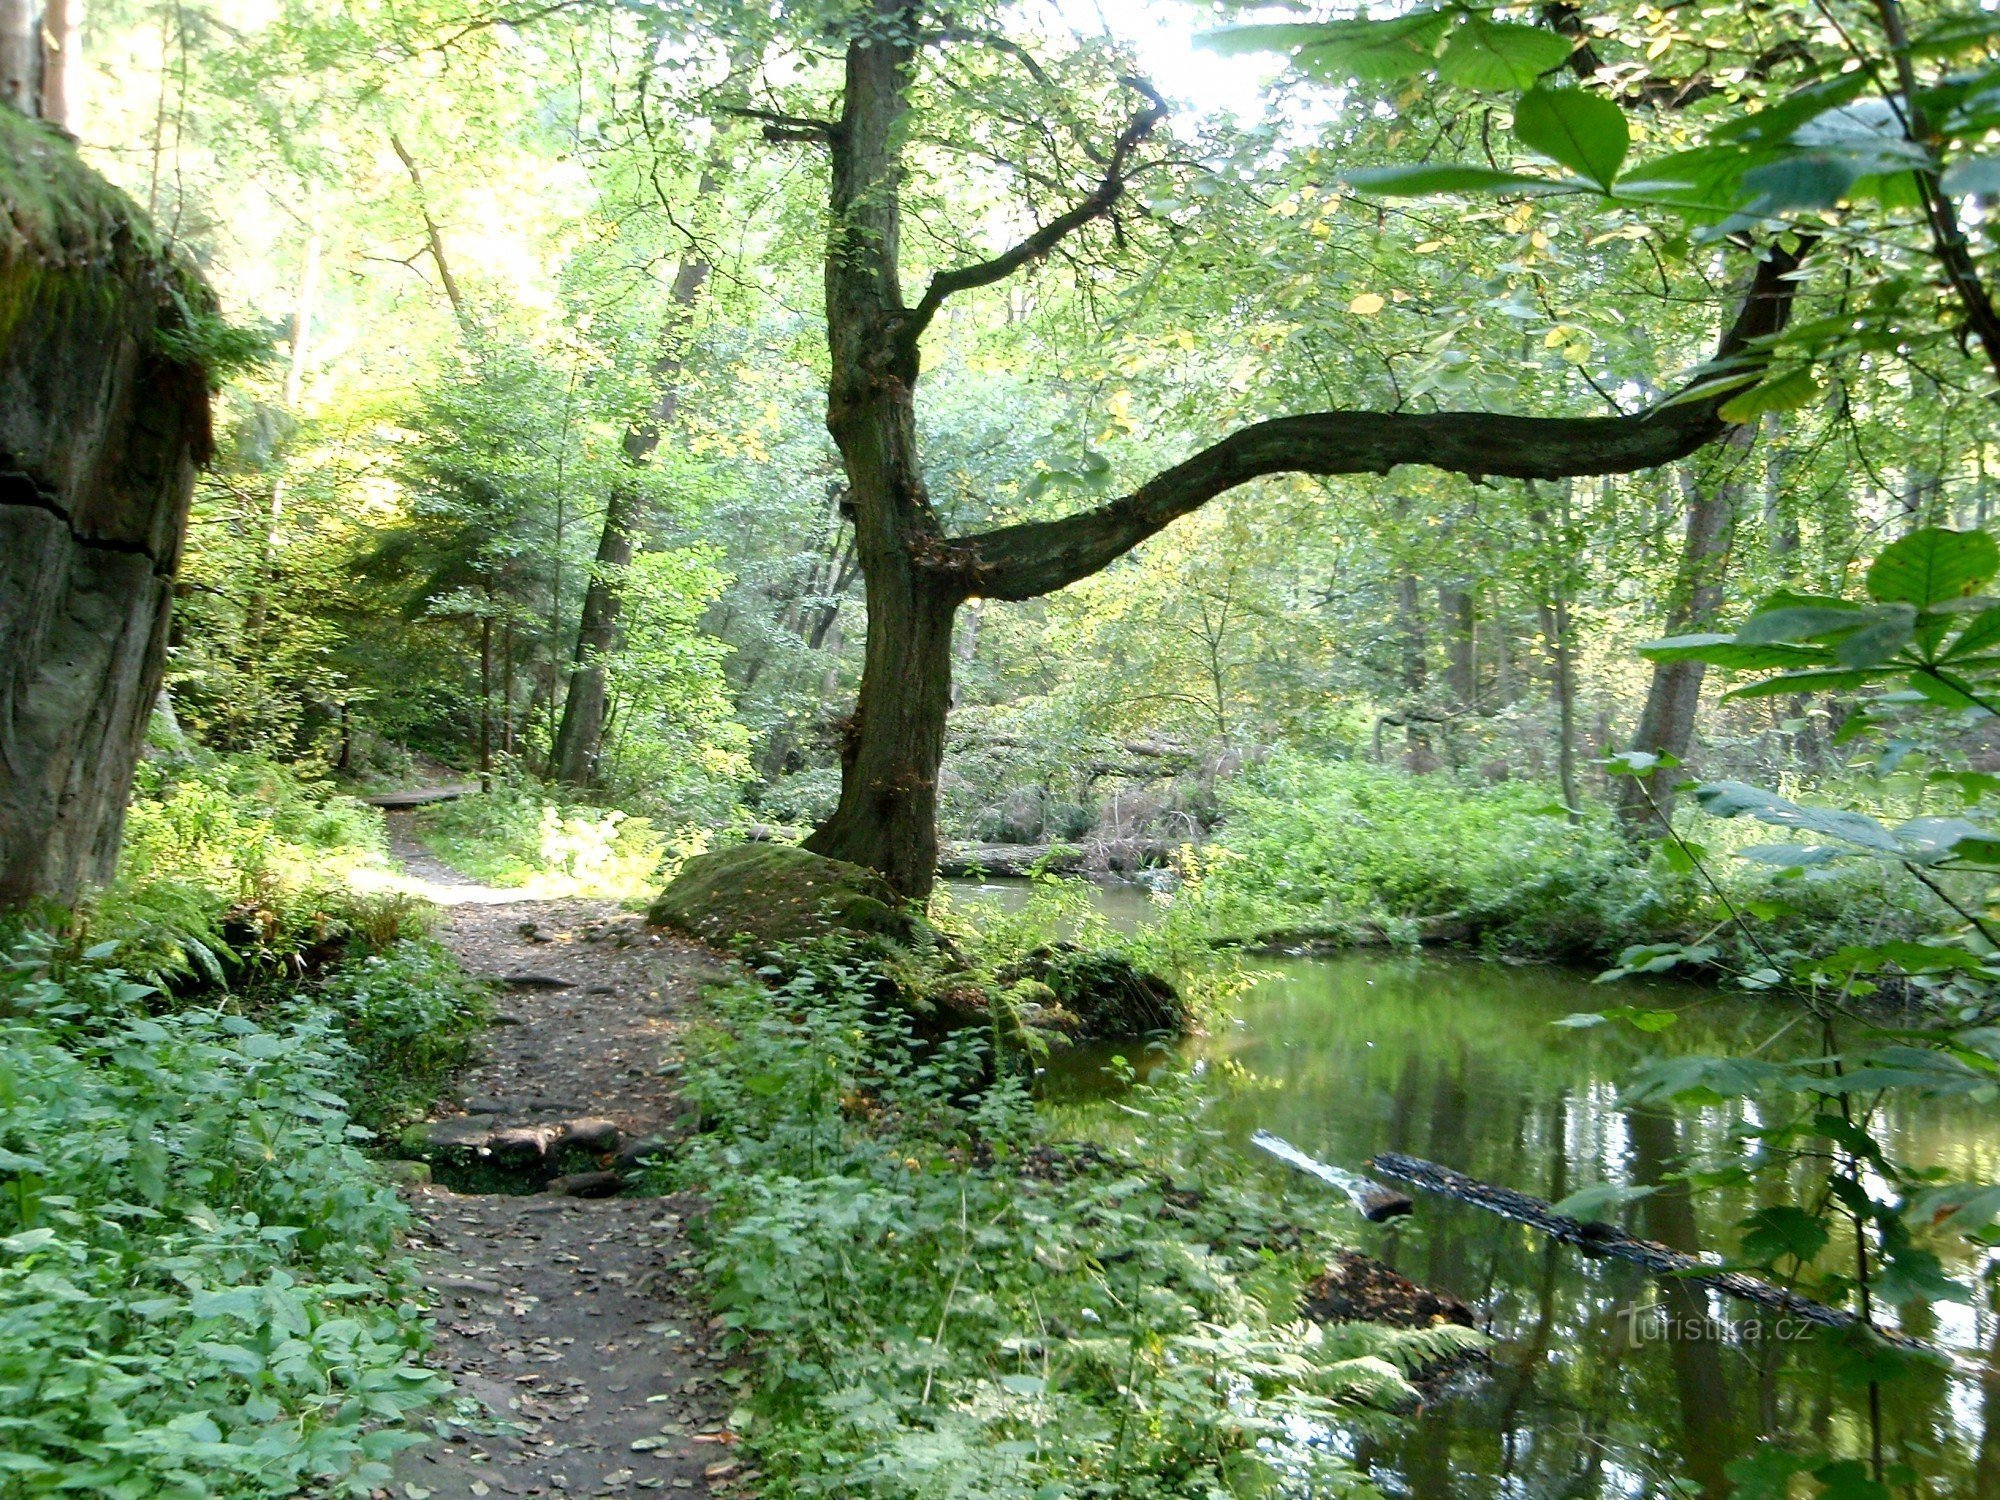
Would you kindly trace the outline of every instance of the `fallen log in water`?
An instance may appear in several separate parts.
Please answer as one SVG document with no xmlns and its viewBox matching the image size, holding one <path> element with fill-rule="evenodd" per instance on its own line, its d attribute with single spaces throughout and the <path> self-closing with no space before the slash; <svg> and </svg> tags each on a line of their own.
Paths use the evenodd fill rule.
<svg viewBox="0 0 2000 1500">
<path fill-rule="evenodd" d="M 1414 1205 L 1409 1197 L 1363 1176 L 1321 1162 L 1273 1134 L 1261 1129 L 1253 1133 L 1250 1143 L 1294 1167 L 1341 1190 L 1367 1220 L 1377 1222 L 1412 1213 Z"/>
<path fill-rule="evenodd" d="M 1557 1212 L 1549 1202 L 1509 1188 L 1485 1183 L 1437 1163 L 1396 1152 L 1380 1152 L 1368 1163 L 1380 1173 L 1530 1226 L 1589 1255 L 1615 1258 L 1642 1266 L 1653 1273 L 1712 1288 L 1734 1297 L 1776 1310 L 1821 1327 L 1846 1330 L 1862 1323 L 1858 1316 L 1740 1272 L 1720 1269 L 1707 1261 L 1657 1242 L 1633 1236 L 1609 1223 L 1579 1220 Z M 1879 1329 L 1874 1330 L 1889 1343 L 1915 1352 L 1936 1353 L 1928 1344 Z"/>
</svg>

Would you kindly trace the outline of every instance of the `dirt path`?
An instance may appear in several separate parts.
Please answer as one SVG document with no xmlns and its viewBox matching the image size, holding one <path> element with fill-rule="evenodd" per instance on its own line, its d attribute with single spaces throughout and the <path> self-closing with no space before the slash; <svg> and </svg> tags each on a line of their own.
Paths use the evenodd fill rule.
<svg viewBox="0 0 2000 1500">
<path fill-rule="evenodd" d="M 451 1377 L 468 1401 L 444 1439 L 399 1456 L 393 1500 L 632 1495 L 656 1491 L 738 1496 L 752 1478 L 733 1458 L 726 1426 L 737 1374 L 725 1366 L 703 1309 L 690 1297 L 696 1273 L 684 1229 L 699 1204 L 679 1198 L 456 1192 L 435 1184 L 409 1190 L 421 1227 L 414 1243 L 437 1329 L 431 1364 Z M 464 880 L 416 845 L 409 813 L 390 813 L 391 844 L 415 883 L 447 909 L 440 935 L 471 971 L 507 980 L 483 1059 L 461 1078 L 456 1109 L 441 1111 L 442 1129 L 474 1139 L 495 1129 L 542 1141 L 561 1137 L 564 1122 L 587 1118 L 615 1123 L 620 1145 L 676 1135 L 677 1036 L 702 980 L 719 973 L 714 959 L 696 948 L 659 938 L 608 901 L 529 902 Z M 593 1165 L 614 1164 L 602 1141 Z"/>
</svg>

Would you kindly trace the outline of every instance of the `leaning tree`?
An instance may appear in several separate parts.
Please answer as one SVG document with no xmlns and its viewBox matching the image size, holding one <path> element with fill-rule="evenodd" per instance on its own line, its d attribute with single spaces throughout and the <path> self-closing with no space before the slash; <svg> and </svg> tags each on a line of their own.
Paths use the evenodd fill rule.
<svg viewBox="0 0 2000 1500">
<path fill-rule="evenodd" d="M 1046 171 L 1025 172 L 1045 198 L 1039 226 L 1000 252 L 935 271 L 912 303 L 904 293 L 904 194 L 919 151 L 935 157 L 935 123 L 920 119 L 920 102 L 967 93 L 961 79 L 937 72 L 950 57 L 979 49 L 1020 70 L 1034 102 L 995 112 L 1046 136 L 1076 124 L 1072 92 L 1024 45 L 921 0 L 863 0 L 815 34 L 814 45 L 834 37 L 841 77 L 837 109 L 741 109 L 764 120 L 766 138 L 822 148 L 830 165 L 824 293 L 829 351 L 827 425 L 845 466 L 868 615 L 863 680 L 843 744 L 838 807 L 807 841 L 808 850 L 873 867 L 912 898 L 930 891 L 936 858 L 935 811 L 952 671 L 951 637 L 955 612 L 971 599 L 1032 600 L 1094 574 L 1172 522 L 1225 492 L 1265 476 L 1381 474 L 1414 463 L 1468 475 L 1535 480 L 1639 471 L 1682 458 L 1731 430 L 1720 409 L 1733 385 L 1699 389 L 1630 416 L 1534 416 L 1455 411 L 1320 410 L 1259 421 L 1231 432 L 1109 502 L 1070 514 L 969 534 L 948 534 L 927 492 L 915 408 L 926 334 L 951 298 L 1001 283 L 1124 213 L 1132 178 L 1167 147 L 1164 103 L 1141 79 L 1117 79 L 1131 110 L 1099 140 L 1080 144 L 1066 202 L 1046 202 L 1057 181 Z M 1788 319 L 1804 245 L 1797 242 L 1758 255 L 1711 364 L 1755 366 Z M 988 155 L 1005 130 L 992 118 L 962 132 L 973 152 Z"/>
</svg>

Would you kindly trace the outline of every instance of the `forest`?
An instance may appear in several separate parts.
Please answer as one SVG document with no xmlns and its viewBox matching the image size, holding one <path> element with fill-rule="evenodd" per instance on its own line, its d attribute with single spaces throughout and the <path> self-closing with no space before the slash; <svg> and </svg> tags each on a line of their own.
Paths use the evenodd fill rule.
<svg viewBox="0 0 2000 1500">
<path fill-rule="evenodd" d="M 1343 1496 L 1437 1500 L 2000 1500 L 2000 13 L 1989 0 L 1269 0 L 0 0 L 0 1497 L 862 1496 L 898 1500 Z"/>
</svg>

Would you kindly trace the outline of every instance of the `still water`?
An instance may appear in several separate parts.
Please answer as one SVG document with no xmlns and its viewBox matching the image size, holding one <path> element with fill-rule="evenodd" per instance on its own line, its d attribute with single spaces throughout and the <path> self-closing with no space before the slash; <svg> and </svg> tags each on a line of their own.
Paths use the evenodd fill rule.
<svg viewBox="0 0 2000 1500">
<path fill-rule="evenodd" d="M 1668 1112 L 1621 1107 L 1619 1083 L 1653 1056 L 1748 1050 L 1781 1030 L 1789 1010 L 1685 987 L 1595 987 L 1573 972 L 1460 959 L 1362 954 L 1255 960 L 1266 975 L 1242 1001 L 1237 1026 L 1185 1044 L 1190 1059 L 1212 1082 L 1227 1135 L 1275 1176 L 1287 1172 L 1247 1146 L 1252 1131 L 1266 1128 L 1326 1162 L 1355 1169 L 1378 1150 L 1402 1150 L 1553 1201 L 1596 1182 L 1652 1184 L 1682 1155 L 1720 1148 L 1749 1103 Z M 1459 1295 L 1498 1342 L 1486 1377 L 1460 1383 L 1392 1440 L 1367 1442 L 1353 1453 L 1386 1492 L 1430 1500 L 1606 1500 L 1730 1493 L 1723 1469 L 1763 1433 L 1793 1433 L 1821 1446 L 1863 1452 L 1865 1392 L 1844 1387 L 1824 1340 L 1618 1262 L 1587 1259 L 1526 1227 L 1414 1189 L 1416 1214 L 1382 1227 L 1365 1224 L 1329 1190 L 1325 1211 L 1346 1223 L 1350 1241 L 1417 1281 Z M 1884 1387 L 1886 1434 L 1924 1477 L 1913 1493 L 1963 1500 L 2000 1499 L 2000 1255 L 1940 1238 L 1946 1270 L 1972 1287 L 1970 1302 L 1906 1306 L 1902 1328 L 1955 1354 L 1956 1369 L 1925 1370 Z M 2000 1181 L 2000 1109 L 1920 1101 L 1895 1110 L 1886 1122 L 1903 1157 L 1945 1167 L 1959 1180 Z M 1632 1232 L 1695 1251 L 1731 1244 L 1730 1226 L 1754 1205 L 1745 1199 L 1667 1191 L 1621 1211 Z M 1672 1030 L 1651 1037 L 1610 1025 L 1576 1031 L 1551 1024 L 1570 1013 L 1632 1002 L 1690 1007 Z M 1154 910 L 1140 887 L 1110 887 L 1098 896 L 1106 917 L 1127 930 Z M 1025 897 L 1020 887 L 953 883 L 953 899 L 1015 906 Z M 1076 1057 L 1056 1087 L 1088 1094 L 1104 1058 Z"/>
</svg>

